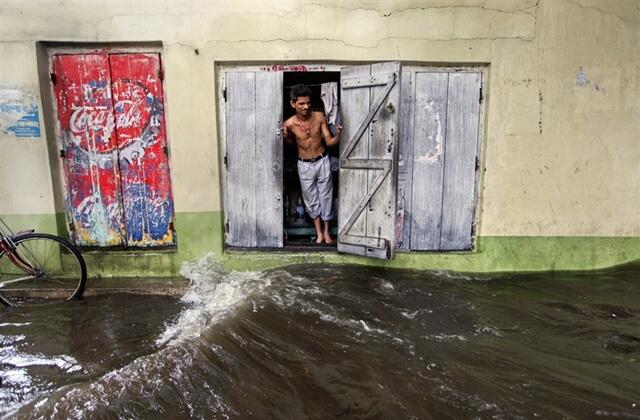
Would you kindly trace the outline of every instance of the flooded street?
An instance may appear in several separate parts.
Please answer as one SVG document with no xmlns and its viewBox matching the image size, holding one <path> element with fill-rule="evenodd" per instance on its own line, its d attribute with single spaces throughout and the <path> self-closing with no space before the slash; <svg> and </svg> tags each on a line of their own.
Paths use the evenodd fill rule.
<svg viewBox="0 0 640 420">
<path fill-rule="evenodd" d="M 596 272 L 478 275 L 325 265 L 289 267 L 264 273 L 222 273 L 211 259 L 204 259 L 182 269 L 193 282 L 183 298 L 123 295 L 98 296 L 54 307 L 0 309 L 0 417 L 15 418 L 152 418 L 357 418 L 640 418 L 640 264 Z"/>
</svg>

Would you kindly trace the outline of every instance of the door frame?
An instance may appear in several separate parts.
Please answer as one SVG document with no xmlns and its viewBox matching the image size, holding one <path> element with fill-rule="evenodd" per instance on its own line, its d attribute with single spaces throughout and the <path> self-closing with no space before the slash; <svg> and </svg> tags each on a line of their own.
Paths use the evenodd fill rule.
<svg viewBox="0 0 640 420">
<path fill-rule="evenodd" d="M 58 122 L 58 112 L 53 83 L 51 79 L 53 56 L 59 54 L 90 54 L 95 53 L 118 54 L 158 54 L 160 58 L 160 67 L 163 73 L 165 68 L 164 49 L 161 41 L 138 42 L 77 42 L 37 41 L 36 46 L 36 53 L 41 99 L 41 106 L 43 117 L 53 190 L 54 206 L 56 213 L 62 213 L 66 216 L 57 219 L 57 234 L 67 238 L 69 228 L 66 213 L 65 195 L 67 190 L 64 169 L 60 160 L 59 149 L 60 128 Z M 167 164 L 171 182 L 170 189 L 174 210 L 174 222 L 176 213 L 175 208 L 174 174 L 171 156 L 170 94 L 167 88 L 166 77 L 162 77 L 160 81 L 163 93 L 165 136 L 166 145 L 168 152 Z M 138 252 L 143 252 L 164 250 L 175 251 L 178 245 L 177 236 L 177 228 L 174 227 L 174 244 L 169 246 L 143 247 L 126 247 L 122 246 L 110 247 L 82 247 L 88 250 Z"/>
</svg>

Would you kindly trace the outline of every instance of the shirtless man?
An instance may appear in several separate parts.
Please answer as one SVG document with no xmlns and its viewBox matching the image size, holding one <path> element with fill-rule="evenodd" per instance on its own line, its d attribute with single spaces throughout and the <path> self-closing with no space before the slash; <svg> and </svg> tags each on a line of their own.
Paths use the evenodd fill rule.
<svg viewBox="0 0 640 420">
<path fill-rule="evenodd" d="M 333 189 L 330 159 L 323 143 L 323 139 L 327 146 L 332 146 L 338 143 L 342 127 L 338 125 L 336 135 L 332 137 L 325 118 L 321 112 L 311 112 L 311 91 L 307 86 L 301 85 L 291 87 L 290 96 L 290 103 L 297 113 L 284 123 L 283 132 L 285 141 L 292 145 L 295 140 L 299 156 L 297 164 L 303 198 L 308 213 L 313 220 L 317 235 L 316 243 L 333 243 L 330 233 L 330 223 L 334 216 L 332 208 L 333 194 Z"/>
</svg>

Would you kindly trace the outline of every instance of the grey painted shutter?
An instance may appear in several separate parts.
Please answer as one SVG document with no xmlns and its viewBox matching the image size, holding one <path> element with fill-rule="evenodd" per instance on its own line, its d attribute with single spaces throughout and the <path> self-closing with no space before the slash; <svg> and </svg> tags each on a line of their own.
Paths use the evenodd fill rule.
<svg viewBox="0 0 640 420">
<path fill-rule="evenodd" d="M 341 108 L 344 124 L 340 149 L 340 176 L 338 224 L 338 251 L 385 259 L 392 259 L 395 240 L 396 185 L 396 157 L 400 100 L 400 63 L 382 63 L 345 68 L 341 73 Z"/>
<path fill-rule="evenodd" d="M 282 99 L 283 85 L 282 72 L 227 72 L 225 76 L 226 98 L 226 162 L 227 172 L 226 229 L 226 245 L 240 247 L 283 247 L 282 164 L 282 138 L 279 130 L 282 123 Z"/>
<path fill-rule="evenodd" d="M 475 198 L 476 172 L 476 160 L 478 145 L 481 75 L 477 73 L 453 73 L 449 75 L 447 133 L 442 201 L 442 228 L 440 242 L 440 250 L 466 250 L 472 247 L 472 232 Z"/>
<path fill-rule="evenodd" d="M 415 103 L 414 98 L 414 91 L 413 87 L 415 83 L 414 78 L 415 72 L 403 69 L 401 80 L 401 103 L 399 121 L 398 168 L 397 204 L 396 217 L 396 249 L 405 250 L 410 250 L 410 242 L 409 237 L 411 218 L 411 208 L 412 196 L 411 192 L 413 159 L 413 125 L 414 107 Z"/>
<path fill-rule="evenodd" d="M 473 237 L 472 233 L 475 204 L 475 190 L 477 175 L 476 161 L 478 146 L 481 74 L 465 72 L 455 73 L 419 71 L 411 74 L 412 85 L 402 92 L 403 98 L 411 95 L 413 102 L 412 112 L 403 119 L 407 125 L 402 128 L 410 137 L 403 144 L 402 153 L 406 155 L 405 171 L 410 171 L 412 175 L 400 186 L 410 198 L 406 199 L 402 237 L 410 246 L 404 245 L 403 249 L 422 250 L 467 250 L 471 248 Z"/>
</svg>

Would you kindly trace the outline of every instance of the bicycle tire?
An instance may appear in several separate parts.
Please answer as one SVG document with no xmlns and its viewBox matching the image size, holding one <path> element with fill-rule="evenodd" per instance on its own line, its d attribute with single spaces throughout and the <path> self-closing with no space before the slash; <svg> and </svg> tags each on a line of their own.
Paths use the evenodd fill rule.
<svg viewBox="0 0 640 420">
<path fill-rule="evenodd" d="M 29 233 L 12 238 L 16 248 L 11 254 L 0 255 L 0 303 L 11 306 L 45 304 L 81 298 L 85 288 L 87 273 L 85 260 L 75 246 L 63 239 L 54 235 L 42 233 Z M 26 262 L 34 269 L 32 273 L 27 273 L 18 267 Z M 10 282 L 19 278 L 24 280 Z M 18 264 L 14 263 L 17 258 Z"/>
</svg>

